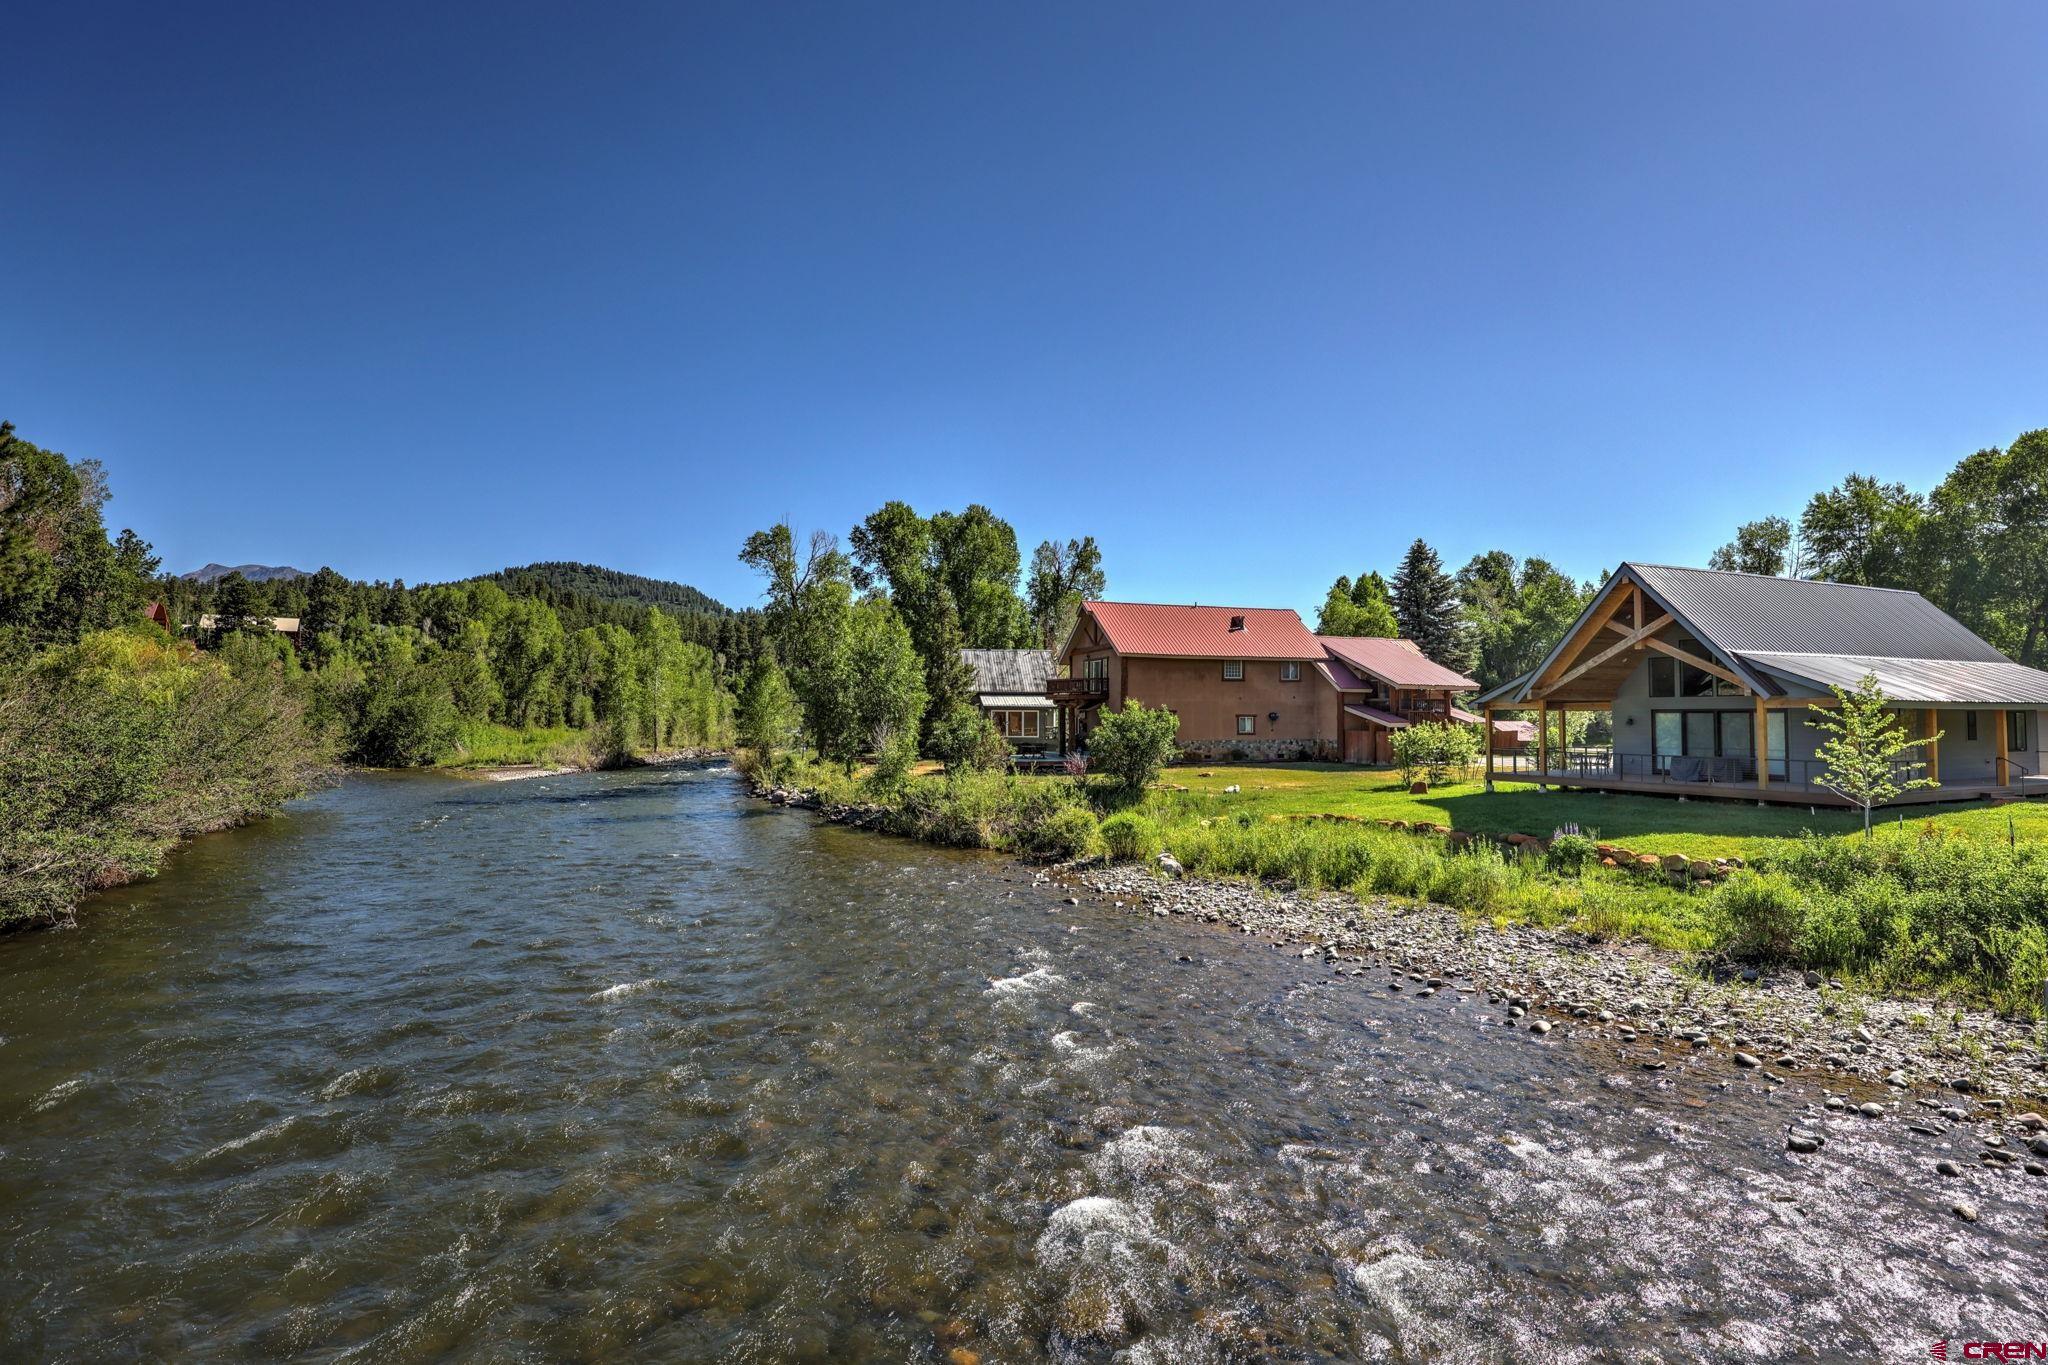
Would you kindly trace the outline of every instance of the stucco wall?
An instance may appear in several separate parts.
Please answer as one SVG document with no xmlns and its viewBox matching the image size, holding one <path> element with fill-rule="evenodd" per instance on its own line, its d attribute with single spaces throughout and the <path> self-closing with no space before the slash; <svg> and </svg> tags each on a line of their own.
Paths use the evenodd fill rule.
<svg viewBox="0 0 2048 1365">
<path fill-rule="evenodd" d="M 1184 748 L 1207 744 L 1236 745 L 1254 753 L 1254 745 L 1293 748 L 1335 738 L 1333 732 L 1322 727 L 1319 694 L 1331 691 L 1310 662 L 1299 663 L 1300 677 L 1294 681 L 1281 681 L 1281 662 L 1245 660 L 1243 680 L 1224 680 L 1221 660 L 1133 658 L 1122 661 L 1127 676 L 1119 679 L 1117 666 L 1112 664 L 1111 703 L 1120 705 L 1125 696 L 1149 706 L 1168 706 L 1180 716 L 1180 740 Z M 1246 737 L 1236 734 L 1236 717 L 1242 713 L 1255 716 L 1255 734 Z M 1267 719 L 1270 713 L 1279 713 L 1277 722 Z"/>
</svg>

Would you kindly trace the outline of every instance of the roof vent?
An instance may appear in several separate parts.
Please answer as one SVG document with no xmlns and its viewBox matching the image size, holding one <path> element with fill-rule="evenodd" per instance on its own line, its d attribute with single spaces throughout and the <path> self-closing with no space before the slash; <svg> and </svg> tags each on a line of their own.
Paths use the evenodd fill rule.
<svg viewBox="0 0 2048 1365">
<path fill-rule="evenodd" d="M 1229 628 L 1231 632 L 1242 632 L 1245 628 L 1245 618 L 1241 615 L 1232 615 Z"/>
</svg>

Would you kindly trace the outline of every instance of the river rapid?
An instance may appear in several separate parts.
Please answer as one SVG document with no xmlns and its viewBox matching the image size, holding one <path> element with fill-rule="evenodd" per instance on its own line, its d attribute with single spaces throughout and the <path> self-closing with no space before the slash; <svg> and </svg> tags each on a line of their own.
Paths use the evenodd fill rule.
<svg viewBox="0 0 2048 1365">
<path fill-rule="evenodd" d="M 198 841 L 157 882 L 100 897 L 75 929 L 0 939 L 0 1358 L 731 1360 L 1293 1360 L 1922 1359 L 1938 1338 L 2048 1340 L 2047 1182 L 1942 1180 L 1891 1126 L 1832 1121 L 1820 1154 L 1787 1153 L 1787 1126 L 1816 1123 L 1818 1090 L 1684 1070 L 1631 1070 L 1587 1042 L 1507 1027 L 1482 992 L 1396 993 L 1240 935 L 1082 901 L 1010 864 L 848 830 L 752 801 L 729 773 L 662 769 L 490 784 L 432 776 L 357 776 L 261 825 Z M 1967 1191 L 1979 1221 L 1949 1212 Z"/>
</svg>

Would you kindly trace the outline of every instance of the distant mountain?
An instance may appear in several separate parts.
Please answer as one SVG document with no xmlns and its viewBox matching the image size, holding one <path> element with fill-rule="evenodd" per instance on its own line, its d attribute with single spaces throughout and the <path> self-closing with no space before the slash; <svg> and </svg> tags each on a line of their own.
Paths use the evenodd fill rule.
<svg viewBox="0 0 2048 1365">
<path fill-rule="evenodd" d="M 669 612 L 727 614 L 729 609 L 703 592 L 688 585 L 576 562 L 542 562 L 481 576 L 504 587 L 510 592 L 549 599 L 561 594 L 575 594 L 605 602 L 666 608 Z"/>
<path fill-rule="evenodd" d="M 292 567 L 249 564 L 230 566 L 217 563 L 210 563 L 199 569 L 183 574 L 183 578 L 201 583 L 211 583 L 231 573 L 239 573 L 253 583 L 312 576 L 312 572 Z"/>
</svg>

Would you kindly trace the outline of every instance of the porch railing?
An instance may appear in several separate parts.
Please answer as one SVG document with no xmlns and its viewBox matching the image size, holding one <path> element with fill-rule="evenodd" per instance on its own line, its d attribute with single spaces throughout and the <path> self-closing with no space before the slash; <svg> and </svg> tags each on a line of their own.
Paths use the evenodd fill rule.
<svg viewBox="0 0 2048 1365">
<path fill-rule="evenodd" d="M 1540 766 L 1534 754 L 1495 754 L 1495 774 L 1538 780 L 1619 781 L 1690 788 L 1728 787 L 1754 791 L 1757 787 L 1757 760 L 1751 756 L 1720 757 L 1614 753 L 1609 749 L 1587 748 L 1549 755 L 1548 768 Z M 1771 760 L 1770 788 L 1824 791 L 1825 764 L 1816 758 Z M 1894 780 L 1900 782 L 1926 775 L 1925 763 L 1905 759 L 1893 764 Z M 2008 786 L 2019 787 L 2033 774 L 2031 768 L 2016 759 L 2009 759 Z M 1976 782 L 1956 781 L 1957 786 L 1981 785 Z M 1997 785 L 1995 776 L 1982 785 Z"/>
<path fill-rule="evenodd" d="M 1086 700 L 1091 698 L 1106 696 L 1108 688 L 1108 679 L 1104 677 L 1049 678 L 1045 685 L 1045 695 L 1051 700 L 1062 701 Z"/>
</svg>

